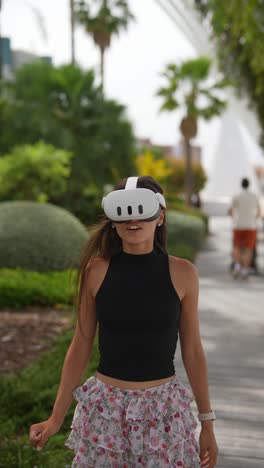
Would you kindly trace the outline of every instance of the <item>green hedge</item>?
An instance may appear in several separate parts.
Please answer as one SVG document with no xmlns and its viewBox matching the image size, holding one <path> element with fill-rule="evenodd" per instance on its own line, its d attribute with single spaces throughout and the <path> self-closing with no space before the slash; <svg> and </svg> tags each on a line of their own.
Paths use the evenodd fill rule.
<svg viewBox="0 0 264 468">
<path fill-rule="evenodd" d="M 186 259 L 192 262 L 194 261 L 196 252 L 194 248 L 190 245 L 183 243 L 181 243 L 177 242 L 179 243 L 173 245 L 169 244 L 167 249 L 169 254 L 180 258 Z"/>
<path fill-rule="evenodd" d="M 35 305 L 57 307 L 62 307 L 66 304 L 73 304 L 73 299 L 76 271 L 74 270 L 66 270 L 62 272 L 57 272 L 43 273 L 27 271 L 17 267 L 17 269 L 0 269 L 0 308 L 11 308 L 18 309 L 30 305 Z"/>
<path fill-rule="evenodd" d="M 70 432 L 70 427 L 76 403 L 74 399 L 66 416 L 60 431 L 49 439 L 43 450 L 39 452 L 29 444 L 29 431 L 31 424 L 46 420 L 50 415 L 54 404 L 59 384 L 62 367 L 65 356 L 73 335 L 75 320 L 74 316 L 72 329 L 65 332 L 58 337 L 52 350 L 42 354 L 41 358 L 29 367 L 24 369 L 17 375 L 6 376 L 0 379 L 0 406 L 1 410 L 0 427 L 0 467 L 20 467 L 37 468 L 62 467 L 70 467 L 75 453 L 63 445 Z M 82 381 L 94 374 L 99 361 L 98 342 L 98 337 L 96 336 L 91 358 Z"/>
<path fill-rule="evenodd" d="M 169 194 L 166 197 L 167 210 L 170 211 L 175 211 L 188 215 L 200 218 L 204 223 L 206 227 L 206 233 L 208 233 L 209 219 L 207 214 L 205 213 L 200 209 L 193 207 L 187 206 L 185 202 L 179 197 L 177 195 Z"/>
<path fill-rule="evenodd" d="M 166 218 L 168 234 L 168 250 L 171 255 L 179 256 L 177 254 L 179 250 L 185 248 L 194 256 L 201 247 L 206 236 L 206 226 L 202 219 L 194 216 L 190 216 L 185 214 L 176 212 L 177 211 L 168 210 L 166 214 Z"/>
<path fill-rule="evenodd" d="M 66 210 L 57 206 L 47 203 L 42 203 L 27 201 L 0 202 L 0 268 L 14 268 L 19 267 L 26 270 L 46 272 L 47 271 L 61 271 L 78 266 L 79 256 L 81 249 L 88 238 L 88 234 L 87 230 L 79 220 Z"/>
</svg>

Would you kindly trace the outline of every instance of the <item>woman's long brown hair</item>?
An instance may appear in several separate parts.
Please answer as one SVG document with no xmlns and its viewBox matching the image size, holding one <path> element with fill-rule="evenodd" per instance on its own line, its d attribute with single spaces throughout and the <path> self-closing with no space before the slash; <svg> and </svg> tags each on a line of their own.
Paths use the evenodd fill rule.
<svg viewBox="0 0 264 468">
<path fill-rule="evenodd" d="M 122 242 L 115 229 L 112 228 L 112 221 L 110 220 L 103 214 L 101 220 L 96 224 L 92 226 L 90 236 L 81 253 L 79 268 L 76 277 L 74 300 L 77 312 L 77 317 L 81 331 L 80 308 L 81 298 L 86 296 L 87 274 L 87 268 L 93 257 L 101 257 L 108 260 L 114 255 L 118 253 L 122 250 Z M 167 234 L 167 230 L 165 222 L 165 211 L 164 213 L 164 221 L 160 227 L 155 230 L 154 241 L 154 248 L 166 254 Z M 151 190 L 156 193 L 158 192 L 163 194 L 164 192 L 161 186 L 150 176 L 142 176 L 138 178 L 137 185 L 138 188 L 146 188 Z M 118 182 L 114 188 L 114 190 L 124 189 L 126 184 L 127 178 L 123 178 Z"/>
</svg>

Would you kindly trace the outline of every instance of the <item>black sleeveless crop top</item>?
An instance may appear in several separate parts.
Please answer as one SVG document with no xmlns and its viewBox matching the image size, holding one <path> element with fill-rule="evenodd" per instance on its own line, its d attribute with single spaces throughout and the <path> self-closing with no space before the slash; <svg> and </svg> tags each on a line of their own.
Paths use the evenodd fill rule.
<svg viewBox="0 0 264 468">
<path fill-rule="evenodd" d="M 111 257 L 107 272 L 96 295 L 96 316 L 99 328 L 98 332 L 100 360 L 97 370 L 104 375 L 123 380 L 132 381 L 141 381 L 156 380 L 172 376 L 175 374 L 174 359 L 178 336 L 178 325 L 181 308 L 181 302 L 172 282 L 169 269 L 169 259 L 168 255 L 154 248 L 150 253 L 142 254 L 133 254 L 122 251 Z"/>
</svg>

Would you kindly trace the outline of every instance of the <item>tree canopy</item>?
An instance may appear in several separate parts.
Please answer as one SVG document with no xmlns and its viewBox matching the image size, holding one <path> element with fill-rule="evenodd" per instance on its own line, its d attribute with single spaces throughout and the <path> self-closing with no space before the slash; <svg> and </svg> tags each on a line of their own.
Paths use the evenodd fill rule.
<svg viewBox="0 0 264 468">
<path fill-rule="evenodd" d="M 198 57 L 200 58 L 185 61 L 180 65 L 172 63 L 167 65 L 162 75 L 166 80 L 166 85 L 162 87 L 158 90 L 158 95 L 163 98 L 163 103 L 161 107 L 161 111 L 173 111 L 179 107 L 183 107 L 183 113 L 187 116 L 192 116 L 195 118 L 201 117 L 208 119 L 220 114 L 226 106 L 226 102 L 221 99 L 218 95 L 218 91 L 225 87 L 228 83 L 222 77 L 210 83 L 209 79 L 211 63 L 210 59 L 206 57 Z"/>
<path fill-rule="evenodd" d="M 13 81 L 4 83 L 4 90 L 0 103 L 0 112 L 3 125 L 0 137 L 0 155 L 9 153 L 12 147 L 21 144 L 32 144 L 41 140 L 56 147 L 71 151 L 74 155 L 72 162 L 72 174 L 69 182 L 71 191 L 82 192 L 82 188 L 93 182 L 101 187 L 105 182 L 114 183 L 120 174 L 129 174 L 133 167 L 134 140 L 132 127 L 125 115 L 125 110 L 123 106 L 112 100 L 102 99 L 100 87 L 95 85 L 94 71 L 83 71 L 78 66 L 66 65 L 57 68 L 42 62 L 36 62 L 24 66 L 18 70 Z"/>
<path fill-rule="evenodd" d="M 212 36 L 215 40 L 217 48 L 220 66 L 227 78 L 235 82 L 239 94 L 247 94 L 249 98 L 249 102 L 256 110 L 262 129 L 261 145 L 264 146 L 264 6 L 262 0 L 234 0 L 230 1 L 208 0 L 195 0 L 197 7 L 202 15 L 211 26 Z"/>
</svg>

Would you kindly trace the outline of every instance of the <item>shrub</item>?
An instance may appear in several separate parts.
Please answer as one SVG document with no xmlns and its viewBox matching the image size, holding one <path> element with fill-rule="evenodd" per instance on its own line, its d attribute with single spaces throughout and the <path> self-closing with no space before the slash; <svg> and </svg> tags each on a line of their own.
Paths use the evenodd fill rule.
<svg viewBox="0 0 264 468">
<path fill-rule="evenodd" d="M 207 214 L 202 211 L 202 210 L 195 207 L 191 207 L 187 205 L 186 204 L 183 199 L 176 195 L 177 194 L 167 193 L 166 198 L 167 210 L 174 210 L 182 213 L 200 218 L 204 222 L 206 229 L 206 234 L 208 234 L 209 219 L 208 218 Z"/>
<path fill-rule="evenodd" d="M 49 273 L 26 271 L 18 267 L 17 269 L 0 269 L 0 309 L 7 308 L 19 309 L 28 306 L 34 305 L 45 306 L 49 306 L 57 308 L 62 308 L 66 305 L 73 305 L 75 270 L 67 270 L 60 272 L 47 272 Z"/>
<path fill-rule="evenodd" d="M 32 145 L 25 145 L 17 146 L 8 154 L 0 158 L 0 194 L 1 200 L 32 200 L 42 202 L 62 194 L 67 190 L 67 179 L 70 174 L 70 160 L 74 155 L 68 151 L 59 149 L 40 141 Z"/>
<path fill-rule="evenodd" d="M 166 220 L 168 229 L 168 249 L 172 255 L 177 255 L 177 249 L 179 249 L 179 246 L 187 245 L 192 249 L 193 253 L 198 251 L 201 247 L 205 237 L 206 233 L 206 228 L 204 222 L 200 219 L 194 216 L 191 216 L 173 211 L 167 210 Z"/>
<path fill-rule="evenodd" d="M 78 266 L 80 251 L 88 237 L 88 233 L 86 229 L 77 218 L 63 208 L 47 203 L 41 203 L 26 201 L 12 202 L 0 202 L 0 268 L 15 268 L 19 267 L 26 270 L 39 271 L 59 271 Z"/>
<path fill-rule="evenodd" d="M 192 262 L 193 262 L 195 258 L 196 250 L 190 245 L 186 243 L 180 243 L 180 242 L 172 246 L 170 244 L 168 248 L 169 250 L 169 254 L 181 258 L 186 259 Z"/>
<path fill-rule="evenodd" d="M 168 156 L 165 158 L 169 166 L 172 171 L 168 177 L 167 186 L 169 191 L 180 193 L 184 193 L 184 188 L 186 172 L 186 163 L 185 159 L 176 159 L 176 158 Z M 202 190 L 206 183 L 207 177 L 202 165 L 198 162 L 194 161 L 192 162 L 193 184 L 193 192 L 198 193 Z"/>
<path fill-rule="evenodd" d="M 162 183 L 164 179 L 166 180 L 168 176 L 172 173 L 172 169 L 168 168 L 168 164 L 164 158 L 157 158 L 153 152 L 147 150 L 142 154 L 137 156 L 134 162 L 137 172 L 139 176 L 148 175 L 153 177 L 157 181 Z"/>
</svg>

